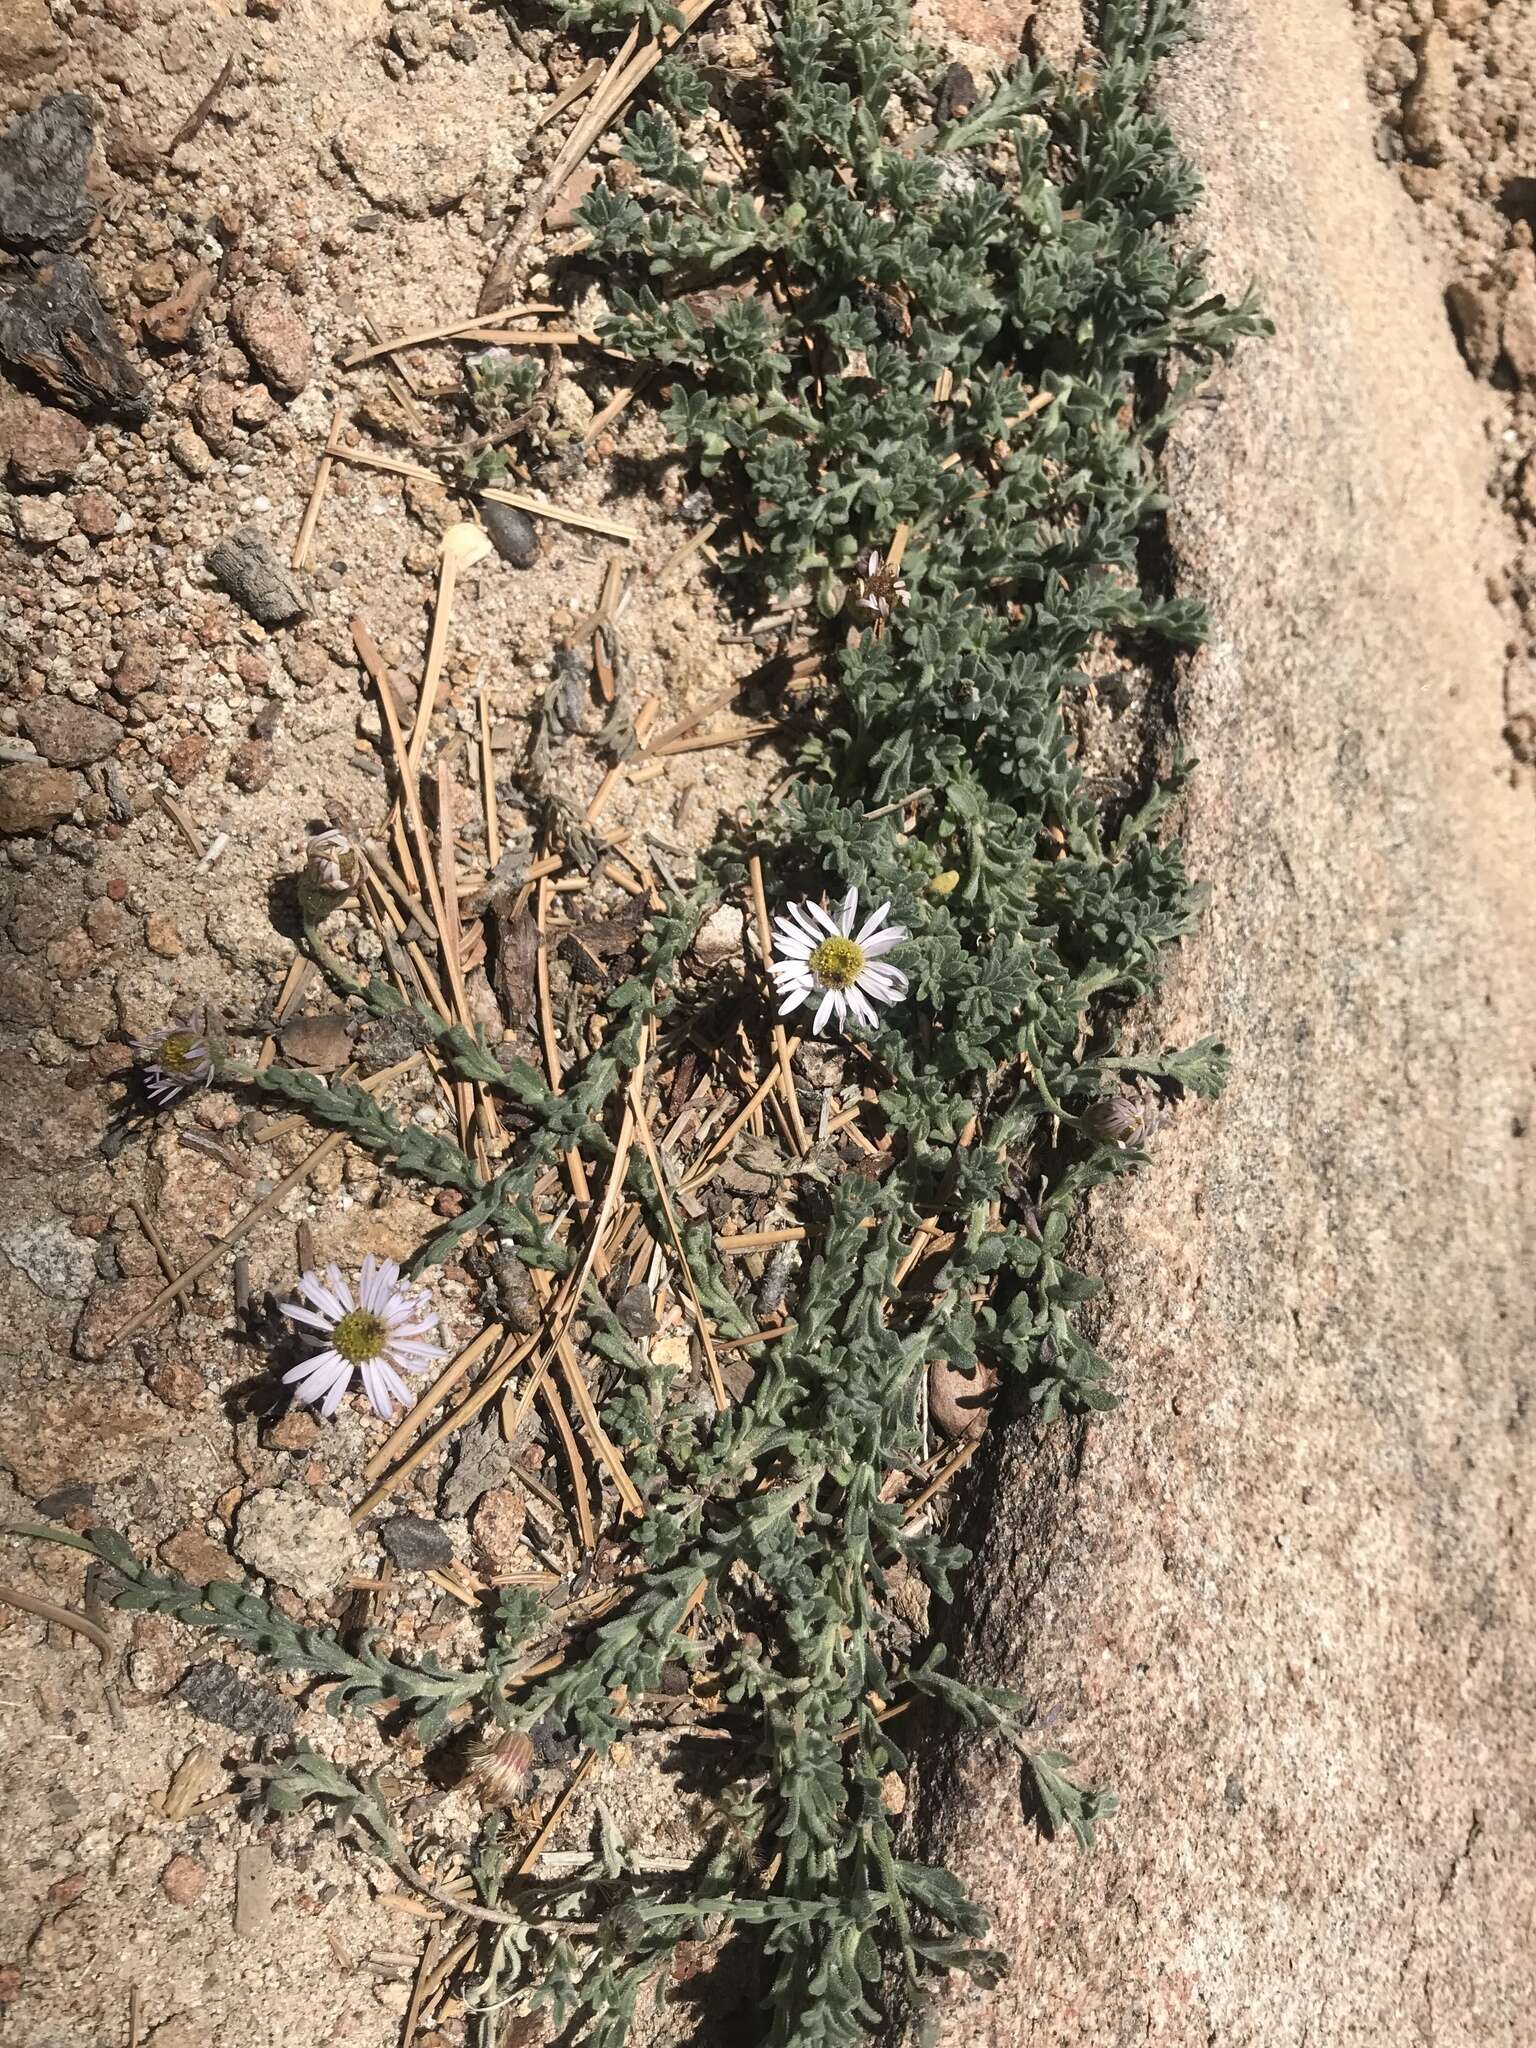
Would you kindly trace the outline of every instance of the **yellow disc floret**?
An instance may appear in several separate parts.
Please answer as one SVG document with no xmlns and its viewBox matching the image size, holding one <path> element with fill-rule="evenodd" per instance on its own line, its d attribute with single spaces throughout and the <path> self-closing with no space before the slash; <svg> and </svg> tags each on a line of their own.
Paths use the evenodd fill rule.
<svg viewBox="0 0 1536 2048">
<path fill-rule="evenodd" d="M 809 955 L 807 964 L 811 973 L 823 988 L 841 991 L 853 986 L 866 966 L 866 955 L 862 947 L 847 936 L 832 936 L 821 942 Z"/>
<path fill-rule="evenodd" d="M 337 1321 L 331 1334 L 331 1344 L 340 1355 L 352 1365 L 365 1364 L 379 1357 L 385 1349 L 387 1333 L 385 1324 L 379 1316 L 362 1309 L 352 1309 Z"/>
<path fill-rule="evenodd" d="M 199 1044 L 196 1034 L 189 1031 L 179 1031 L 167 1035 L 156 1050 L 156 1063 L 167 1072 L 181 1076 L 191 1076 L 198 1072 L 193 1056 Z"/>
</svg>

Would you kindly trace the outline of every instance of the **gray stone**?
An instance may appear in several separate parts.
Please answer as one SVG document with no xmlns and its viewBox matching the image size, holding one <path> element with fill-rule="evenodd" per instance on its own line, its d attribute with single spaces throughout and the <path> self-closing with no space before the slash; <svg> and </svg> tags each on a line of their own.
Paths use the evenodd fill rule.
<svg viewBox="0 0 1536 2048">
<path fill-rule="evenodd" d="M 64 1217 L 43 1215 L 27 1221 L 18 1220 L 0 1236 L 0 1250 L 12 1265 L 24 1273 L 41 1292 L 63 1301 L 78 1302 L 89 1290 L 95 1278 L 95 1248 L 91 1241 L 76 1235 Z"/>
<path fill-rule="evenodd" d="M 221 587 L 253 618 L 269 628 L 288 624 L 307 613 L 309 606 L 298 583 L 257 527 L 248 526 L 216 544 L 206 555 L 206 565 Z"/>
<path fill-rule="evenodd" d="M 514 567 L 530 569 L 539 559 L 539 539 L 536 524 L 526 513 L 515 507 L 485 500 L 478 507 L 482 522 L 499 556 Z"/>
<path fill-rule="evenodd" d="M 292 1733 L 298 1717 L 297 1706 L 268 1687 L 254 1683 L 223 1663 L 209 1661 L 193 1665 L 181 1679 L 173 1694 L 201 1718 L 237 1733 L 282 1738 Z"/>
<path fill-rule="evenodd" d="M 400 1571 L 425 1571 L 444 1568 L 454 1560 L 452 1539 L 441 1524 L 414 1514 L 400 1514 L 383 1523 L 377 1531 L 382 1546 L 393 1563 Z"/>
</svg>

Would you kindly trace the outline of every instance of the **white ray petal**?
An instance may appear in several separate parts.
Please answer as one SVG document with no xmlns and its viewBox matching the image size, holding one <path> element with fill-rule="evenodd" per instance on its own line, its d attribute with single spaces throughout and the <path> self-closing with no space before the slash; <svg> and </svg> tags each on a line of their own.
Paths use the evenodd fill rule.
<svg viewBox="0 0 1536 2048">
<path fill-rule="evenodd" d="M 377 1369 L 379 1379 L 386 1396 L 395 1396 L 403 1408 L 409 1408 L 413 1401 L 412 1391 L 387 1360 L 380 1360 Z M 387 1417 L 392 1411 L 392 1406 L 388 1406 L 382 1411 Z"/>
<path fill-rule="evenodd" d="M 443 1347 L 411 1341 L 407 1342 L 392 1342 L 384 1355 L 388 1360 L 404 1365 L 407 1370 L 417 1371 L 424 1370 L 427 1365 L 448 1355 Z"/>
<path fill-rule="evenodd" d="M 302 1323 L 329 1335 L 336 1318 L 324 1315 L 306 1307 L 297 1302 L 281 1302 L 279 1306 L 280 1312 L 297 1322 Z"/>
<path fill-rule="evenodd" d="M 325 1313 L 333 1322 L 339 1320 L 346 1311 L 340 1297 L 326 1286 L 317 1273 L 307 1271 L 298 1282 L 298 1293 Z"/>
<path fill-rule="evenodd" d="M 900 969 L 888 965 L 870 964 L 859 977 L 857 984 L 865 993 L 875 992 L 888 1000 L 903 992 L 907 985 L 907 979 Z"/>
</svg>

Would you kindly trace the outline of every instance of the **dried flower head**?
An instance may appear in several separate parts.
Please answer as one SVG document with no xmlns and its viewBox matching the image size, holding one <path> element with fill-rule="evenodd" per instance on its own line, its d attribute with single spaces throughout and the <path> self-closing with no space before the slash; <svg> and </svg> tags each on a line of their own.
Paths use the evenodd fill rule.
<svg viewBox="0 0 1536 2048">
<path fill-rule="evenodd" d="M 519 1798 L 526 1786 L 534 1761 L 533 1745 L 527 1735 L 517 1731 L 499 1730 L 474 1742 L 469 1748 L 469 1775 L 482 1802 L 488 1805 L 509 1805 Z"/>
<path fill-rule="evenodd" d="M 299 1301 L 281 1303 L 283 1313 L 306 1327 L 307 1340 L 321 1346 L 314 1355 L 284 1375 L 301 1403 L 319 1403 L 324 1417 L 332 1415 L 350 1385 L 354 1367 L 375 1413 L 388 1420 L 397 1401 L 406 1408 L 414 1399 L 400 1372 L 418 1373 L 446 1353 L 428 1340 L 437 1333 L 437 1318 L 425 1295 L 401 1287 L 398 1263 L 365 1256 L 356 1293 L 334 1263 L 324 1273 L 305 1272 L 298 1285 Z"/>
<path fill-rule="evenodd" d="M 166 1107 L 209 1084 L 213 1076 L 213 1058 L 206 1038 L 196 1025 L 188 1023 L 175 1025 L 134 1045 L 134 1052 L 146 1092 L 156 1107 Z"/>
<path fill-rule="evenodd" d="M 1099 1142 L 1123 1149 L 1126 1145 L 1138 1145 L 1149 1135 L 1154 1119 L 1152 1110 L 1141 1097 L 1131 1094 L 1118 1094 L 1100 1099 L 1089 1106 L 1078 1119 L 1079 1126 L 1085 1134 Z"/>
<path fill-rule="evenodd" d="M 814 995 L 820 996 L 812 1028 L 818 1035 L 834 1015 L 841 1026 L 848 1015 L 867 1030 L 877 1026 L 877 1007 L 897 1001 L 907 988 L 907 976 L 880 957 L 907 938 L 906 928 L 885 923 L 891 907 L 887 901 L 854 932 L 859 892 L 850 888 L 836 918 L 810 899 L 791 905 L 774 922 L 775 949 L 780 956 L 771 966 L 781 1001 L 779 1015 L 786 1015 Z"/>
<path fill-rule="evenodd" d="M 311 906 L 334 908 L 355 890 L 360 876 L 360 858 L 344 831 L 332 829 L 308 837 L 305 849 L 305 864 L 301 879 L 301 892 Z"/>
<path fill-rule="evenodd" d="M 881 623 L 888 621 L 894 609 L 907 603 L 907 587 L 899 575 L 886 564 L 880 552 L 871 547 L 862 550 L 856 559 L 850 590 L 850 605 L 856 614 Z"/>
</svg>

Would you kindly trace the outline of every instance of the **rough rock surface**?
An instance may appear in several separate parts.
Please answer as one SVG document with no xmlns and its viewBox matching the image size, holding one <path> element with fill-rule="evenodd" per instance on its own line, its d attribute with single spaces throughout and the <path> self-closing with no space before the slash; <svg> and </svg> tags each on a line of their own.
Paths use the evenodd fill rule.
<svg viewBox="0 0 1536 2048">
<path fill-rule="evenodd" d="M 272 1581 L 310 1599 L 328 1598 L 360 1561 L 361 1546 L 344 1509 L 298 1491 L 271 1488 L 245 1501 L 238 1515 L 235 1548 L 240 1558 Z"/>
<path fill-rule="evenodd" d="M 21 715 L 20 727 L 46 761 L 56 767 L 80 767 L 109 756 L 122 737 L 121 727 L 111 718 L 65 699 L 51 699 L 31 707 Z"/>
<path fill-rule="evenodd" d="M 954 1628 L 961 1664 L 1016 1685 L 1052 1719 L 1045 1736 L 1123 1800 L 1092 1858 L 1038 1839 L 994 1750 L 946 1736 L 928 1757 L 930 1842 L 989 1904 L 1012 1974 L 992 1993 L 952 1985 L 939 2036 L 946 2048 L 1207 2044 L 1521 2043 L 1536 1994 L 1528 1759 L 1536 1733 L 1528 1372 L 1533 1354 L 1532 909 L 1536 894 L 1528 789 L 1513 788 L 1500 747 L 1502 640 L 1479 583 L 1483 460 L 1479 413 L 1391 172 L 1374 161 L 1343 0 L 1211 0 L 1206 40 L 1177 61 L 1168 106 L 1210 189 L 1196 229 L 1230 288 L 1257 274 L 1279 338 L 1248 351 L 1172 452 L 1170 537 L 1183 586 L 1212 605 L 1213 643 L 1178 682 L 1172 719 L 1199 765 L 1182 824 L 1193 868 L 1216 885 L 1204 934 L 1189 944 L 1148 1036 L 1227 1035 L 1236 1077 L 1219 1105 L 1186 1107 L 1156 1138 L 1156 1169 L 1095 1213 L 1085 1260 L 1109 1280 L 1102 1348 L 1120 1362 L 1125 1408 L 1101 1423 L 1045 1436 L 993 1426 L 968 1515 L 976 1605 Z"/>
<path fill-rule="evenodd" d="M 262 285 L 236 299 L 230 311 L 230 330 L 263 378 L 278 392 L 289 395 L 303 391 L 312 373 L 312 350 L 309 333 L 293 300 L 278 284 Z"/>
<path fill-rule="evenodd" d="M 29 834 L 43 831 L 70 815 L 84 791 L 78 776 L 40 762 L 16 761 L 0 766 L 0 834 Z"/>
</svg>

